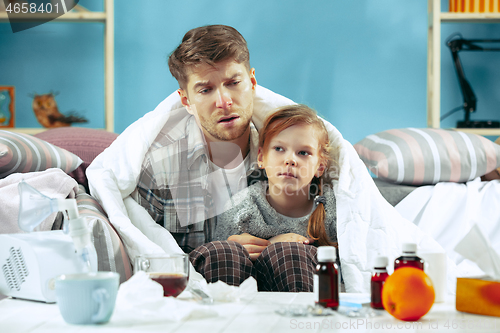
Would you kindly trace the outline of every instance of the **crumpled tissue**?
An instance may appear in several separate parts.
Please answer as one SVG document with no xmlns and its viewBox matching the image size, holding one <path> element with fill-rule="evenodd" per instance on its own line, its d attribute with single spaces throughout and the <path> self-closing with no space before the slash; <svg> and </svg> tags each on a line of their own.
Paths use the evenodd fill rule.
<svg viewBox="0 0 500 333">
<path fill-rule="evenodd" d="M 216 301 L 221 302 L 233 302 L 242 300 L 250 298 L 258 291 L 257 286 L 257 281 L 252 277 L 248 277 L 245 281 L 241 283 L 239 287 L 235 286 L 231 286 L 219 280 L 218 282 L 212 283 L 207 284 L 206 289 L 211 297 Z"/>
<path fill-rule="evenodd" d="M 196 302 L 189 291 L 193 287 L 190 283 L 187 289 L 176 298 L 163 296 L 163 287 L 158 283 L 150 279 L 146 272 L 140 271 L 132 276 L 129 280 L 120 285 L 116 301 L 115 310 L 110 322 L 121 323 L 149 323 L 163 321 L 176 321 L 198 319 L 218 316 L 217 306 L 210 305 L 206 305 Z M 204 281 L 197 281 L 194 288 L 199 288 L 208 294 L 217 302 L 236 302 L 242 300 L 251 298 L 257 291 L 257 281 L 251 276 L 238 287 L 228 285 L 221 281 L 208 284 Z"/>
<path fill-rule="evenodd" d="M 466 277 L 458 277 L 456 291 L 456 308 L 458 311 L 500 317 L 500 256 L 491 244 L 487 235 L 476 223 L 462 240 L 456 245 L 455 251 L 474 263 L 486 274 L 486 276 Z"/>
<path fill-rule="evenodd" d="M 474 224 L 464 238 L 458 243 L 454 249 L 455 251 L 473 262 L 487 275 L 497 280 L 500 280 L 500 257 L 491 244 L 488 238 L 481 229 L 478 224 Z"/>
<path fill-rule="evenodd" d="M 115 309 L 110 322 L 131 322 L 135 324 L 142 322 L 147 323 L 162 321 L 177 321 L 218 316 L 218 313 L 208 306 L 199 304 L 189 300 L 183 300 L 172 297 L 163 297 L 163 287 L 158 283 L 150 279 L 147 273 L 140 271 L 132 276 L 129 280 L 120 285 L 116 301 Z"/>
</svg>

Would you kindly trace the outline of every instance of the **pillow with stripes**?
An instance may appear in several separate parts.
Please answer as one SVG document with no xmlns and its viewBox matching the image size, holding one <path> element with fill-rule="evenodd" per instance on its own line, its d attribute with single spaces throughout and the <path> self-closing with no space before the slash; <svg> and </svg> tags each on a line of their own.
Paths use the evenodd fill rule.
<svg viewBox="0 0 500 333">
<path fill-rule="evenodd" d="M 354 145 L 361 159 L 372 173 L 382 180 L 398 184 L 413 185 L 429 185 L 441 182 L 465 182 L 487 174 L 500 166 L 500 146 L 481 136 L 452 130 L 425 128 L 421 129 L 415 128 L 406 128 L 402 129 L 392 129 L 368 136 Z"/>
<path fill-rule="evenodd" d="M 75 170 L 82 162 L 80 158 L 74 154 L 64 149 L 55 146 L 45 141 L 30 135 L 2 130 L 0 130 L 0 179 L 4 178 L 13 173 L 24 173 L 36 171 L 43 171 L 50 168 L 57 168 L 61 169 L 68 174 Z"/>
</svg>

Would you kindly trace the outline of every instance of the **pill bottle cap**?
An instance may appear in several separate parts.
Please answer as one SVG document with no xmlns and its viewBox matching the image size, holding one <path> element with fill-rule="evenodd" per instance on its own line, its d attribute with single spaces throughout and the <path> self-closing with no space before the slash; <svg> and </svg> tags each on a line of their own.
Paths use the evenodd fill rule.
<svg viewBox="0 0 500 333">
<path fill-rule="evenodd" d="M 417 244 L 415 243 L 403 243 L 402 246 L 402 250 L 403 252 L 412 253 L 416 253 L 417 249 Z"/>
<path fill-rule="evenodd" d="M 374 268 L 378 268 L 387 267 L 388 263 L 388 257 L 384 256 L 377 256 L 375 259 L 374 264 Z"/>
<path fill-rule="evenodd" d="M 336 260 L 336 248 L 332 246 L 319 246 L 318 249 L 317 254 L 318 262 L 332 262 Z"/>
</svg>

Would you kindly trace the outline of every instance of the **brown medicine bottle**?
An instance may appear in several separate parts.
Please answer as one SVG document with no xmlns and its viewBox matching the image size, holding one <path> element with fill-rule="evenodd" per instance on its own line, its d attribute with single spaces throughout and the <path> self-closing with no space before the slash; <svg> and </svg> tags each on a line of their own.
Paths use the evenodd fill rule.
<svg viewBox="0 0 500 333">
<path fill-rule="evenodd" d="M 412 267 L 424 270 L 424 260 L 416 255 L 417 247 L 416 243 L 402 243 L 402 252 L 403 252 L 401 256 L 395 259 L 394 264 L 394 270 L 404 267 Z"/>
<path fill-rule="evenodd" d="M 314 287 L 315 303 L 328 308 L 336 310 L 339 305 L 339 286 L 338 267 L 336 263 L 336 248 L 332 246 L 320 246 L 317 253 L 318 263 L 314 277 Z"/>
<path fill-rule="evenodd" d="M 372 274 L 371 283 L 371 307 L 375 309 L 384 309 L 382 301 L 382 291 L 384 283 L 388 276 L 389 276 L 387 272 L 388 258 L 385 256 L 378 256 L 375 260 L 374 266 L 374 270 Z"/>
</svg>

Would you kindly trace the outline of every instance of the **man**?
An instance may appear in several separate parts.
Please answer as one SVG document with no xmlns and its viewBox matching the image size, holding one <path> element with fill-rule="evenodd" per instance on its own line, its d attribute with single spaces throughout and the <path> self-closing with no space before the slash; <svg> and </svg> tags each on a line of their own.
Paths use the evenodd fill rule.
<svg viewBox="0 0 500 333">
<path fill-rule="evenodd" d="M 252 120 L 256 100 L 262 100 L 266 103 L 265 114 L 279 105 L 293 104 L 293 102 L 257 86 L 254 69 L 250 67 L 248 50 L 245 39 L 233 28 L 219 25 L 194 28 L 185 35 L 182 42 L 169 58 L 169 69 L 179 84 L 178 94 L 183 108 L 172 107 L 157 136 L 143 148 L 144 157 L 134 190 L 128 194 L 148 212 L 155 222 L 168 230 L 182 250 L 189 253 L 192 264 L 210 283 L 220 279 L 229 284 L 238 285 L 250 276 L 256 277 L 261 290 L 285 291 L 312 291 L 312 274 L 316 261 L 314 247 L 301 244 L 272 244 L 268 241 L 246 234 L 230 236 L 227 241 L 212 241 L 211 232 L 215 228 L 216 218 L 232 195 L 246 187 L 248 178 L 255 169 L 258 135 Z M 90 188 L 93 194 L 102 201 L 107 211 L 106 196 L 102 196 L 103 188 L 97 179 L 100 169 L 119 174 L 121 167 L 112 169 L 104 167 L 105 152 L 89 169 Z M 139 130 L 127 129 L 124 133 L 128 137 L 144 134 Z M 125 236 L 125 244 L 131 247 L 135 237 L 131 235 Z M 131 228 L 118 223 L 118 232 Z M 121 217 L 125 219 L 130 213 L 128 209 Z M 113 175 L 119 188 L 120 178 Z M 280 258 L 287 264 L 277 263 Z M 116 184 L 107 184 L 110 186 L 116 188 Z M 288 270 L 295 274 L 284 273 Z"/>
</svg>

